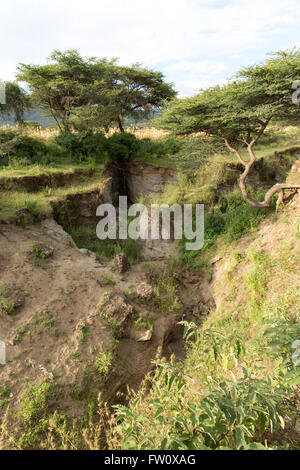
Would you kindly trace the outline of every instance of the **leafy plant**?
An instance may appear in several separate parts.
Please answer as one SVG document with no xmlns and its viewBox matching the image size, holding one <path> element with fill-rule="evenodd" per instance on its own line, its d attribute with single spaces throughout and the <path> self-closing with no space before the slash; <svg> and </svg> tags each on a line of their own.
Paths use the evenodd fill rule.
<svg viewBox="0 0 300 470">
<path fill-rule="evenodd" d="M 108 372 L 111 365 L 112 359 L 112 353 L 109 351 L 104 351 L 99 354 L 94 363 L 94 367 L 98 374 L 103 375 L 107 375 Z"/>
</svg>

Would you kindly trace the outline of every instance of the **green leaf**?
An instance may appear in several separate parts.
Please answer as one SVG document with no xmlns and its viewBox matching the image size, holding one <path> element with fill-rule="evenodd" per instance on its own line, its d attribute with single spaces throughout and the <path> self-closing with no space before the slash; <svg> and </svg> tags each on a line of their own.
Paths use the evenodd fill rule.
<svg viewBox="0 0 300 470">
<path fill-rule="evenodd" d="M 260 413 L 259 418 L 259 432 L 261 435 L 267 430 L 269 423 L 269 419 L 268 415 L 264 413 Z"/>
</svg>

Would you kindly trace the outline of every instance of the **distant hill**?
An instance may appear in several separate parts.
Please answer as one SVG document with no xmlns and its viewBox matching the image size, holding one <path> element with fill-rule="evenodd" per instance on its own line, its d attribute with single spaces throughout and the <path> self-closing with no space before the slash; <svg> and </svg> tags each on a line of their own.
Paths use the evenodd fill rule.
<svg viewBox="0 0 300 470">
<path fill-rule="evenodd" d="M 44 116 L 44 111 L 37 109 L 34 110 L 26 111 L 24 115 L 25 121 L 33 121 L 38 122 L 41 126 L 46 127 L 52 127 L 57 125 L 55 120 L 53 118 Z M 142 124 L 146 125 L 149 124 L 149 120 L 142 117 L 139 119 L 125 118 L 125 127 L 130 126 L 138 124 Z M 4 119 L 0 117 L 0 126 L 9 124 L 14 125 L 15 123 L 13 119 Z M 160 114 L 156 111 L 152 111 L 149 116 L 150 120 L 155 118 L 160 117 Z"/>
<path fill-rule="evenodd" d="M 32 110 L 26 111 L 24 115 L 25 121 L 34 121 L 38 122 L 41 126 L 46 127 L 51 127 L 56 126 L 56 123 L 54 119 L 50 117 L 46 117 L 44 116 L 44 112 L 42 110 L 36 109 L 37 110 Z M 0 116 L 0 125 L 4 125 L 9 124 L 14 125 L 15 123 L 13 119 L 2 119 Z"/>
</svg>

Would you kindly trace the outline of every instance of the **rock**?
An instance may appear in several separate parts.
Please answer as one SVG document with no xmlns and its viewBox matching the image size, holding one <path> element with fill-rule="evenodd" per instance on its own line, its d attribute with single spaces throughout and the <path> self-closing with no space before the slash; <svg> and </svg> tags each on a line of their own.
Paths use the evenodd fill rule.
<svg viewBox="0 0 300 470">
<path fill-rule="evenodd" d="M 63 230 L 63 228 L 52 219 L 45 219 L 41 224 L 42 228 L 45 229 L 48 235 L 61 242 L 63 242 L 70 246 L 77 248 L 77 247 L 71 236 Z"/>
<path fill-rule="evenodd" d="M 50 213 L 46 211 L 44 211 L 40 212 L 37 216 L 37 220 L 40 222 L 44 221 L 46 219 L 50 216 Z"/>
<path fill-rule="evenodd" d="M 153 297 L 154 293 L 154 291 L 153 287 L 149 284 L 145 282 L 144 282 L 140 284 L 139 284 L 136 289 L 136 293 L 138 297 L 144 300 L 149 300 Z"/>
<path fill-rule="evenodd" d="M 85 255 L 89 255 L 89 250 L 84 248 L 80 248 L 82 249 L 79 249 L 79 252 Z"/>
<path fill-rule="evenodd" d="M 80 251 L 80 252 L 85 255 L 88 256 L 96 258 L 96 253 L 93 252 L 93 251 L 83 248 L 78 250 Z"/>
<path fill-rule="evenodd" d="M 120 325 L 124 323 L 127 318 L 133 311 L 133 307 L 129 303 L 127 299 L 121 294 L 115 293 L 110 293 L 105 295 L 98 305 L 98 310 L 100 310 L 100 314 L 103 318 L 107 319 L 111 319 L 115 321 Z"/>
<path fill-rule="evenodd" d="M 161 192 L 166 185 L 171 184 L 177 184 L 178 182 L 177 172 L 173 169 L 161 167 L 144 162 L 142 162 L 135 160 L 133 160 L 128 163 L 126 170 L 126 177 L 129 194 L 129 198 L 132 200 L 137 200 L 141 195 L 145 196 L 149 194 L 157 193 Z"/>
<path fill-rule="evenodd" d="M 217 256 L 215 257 L 211 260 L 211 264 L 214 264 L 221 260 L 223 257 L 221 256 Z"/>
<path fill-rule="evenodd" d="M 25 301 L 25 300 L 24 296 L 19 294 L 19 295 L 15 297 L 15 299 L 13 303 L 14 303 L 14 308 L 17 309 L 23 306 Z"/>
<path fill-rule="evenodd" d="M 125 253 L 121 253 L 117 255 L 116 256 L 113 261 L 115 267 L 117 271 L 121 274 L 129 270 L 130 266 L 127 256 Z"/>
<path fill-rule="evenodd" d="M 46 244 L 40 243 L 36 243 L 38 244 L 35 244 L 30 252 L 30 254 L 32 254 L 36 257 L 43 260 L 52 257 L 54 253 L 54 248 L 51 246 Z"/>
<path fill-rule="evenodd" d="M 53 380 L 54 376 L 52 372 L 47 371 L 47 370 L 44 366 L 40 365 L 38 366 L 40 370 L 45 376 L 51 380 Z"/>
<path fill-rule="evenodd" d="M 146 342 L 151 340 L 152 336 L 152 332 L 149 330 L 147 330 L 143 332 L 140 332 L 140 336 L 135 340 L 138 342 Z"/>
<path fill-rule="evenodd" d="M 47 259 L 53 256 L 54 250 L 54 248 L 53 247 L 49 245 L 45 245 L 43 248 L 43 255 L 45 259 Z"/>
<path fill-rule="evenodd" d="M 127 334 L 128 334 L 129 338 L 137 342 L 147 342 L 151 340 L 152 336 L 152 331 L 148 330 L 142 330 L 130 329 Z"/>
</svg>

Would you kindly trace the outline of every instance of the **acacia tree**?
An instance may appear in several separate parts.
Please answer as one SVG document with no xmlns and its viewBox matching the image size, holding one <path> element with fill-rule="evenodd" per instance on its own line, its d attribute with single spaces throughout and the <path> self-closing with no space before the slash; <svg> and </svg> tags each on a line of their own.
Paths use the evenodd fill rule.
<svg viewBox="0 0 300 470">
<path fill-rule="evenodd" d="M 47 111 L 55 120 L 60 128 L 70 131 L 70 119 L 75 117 L 77 125 L 81 122 L 87 126 L 108 128 L 112 125 L 117 125 L 122 133 L 124 130 L 124 118 L 142 114 L 147 115 L 149 111 L 162 105 L 165 100 L 173 98 L 176 94 L 171 85 L 165 82 L 162 74 L 143 68 L 138 64 L 128 67 L 117 65 L 116 59 L 82 58 L 77 50 L 69 50 L 65 52 L 55 51 L 50 55 L 48 64 L 39 66 L 33 65 L 19 64 L 17 77 L 19 81 L 27 82 L 31 92 L 31 100 L 34 105 Z"/>
<path fill-rule="evenodd" d="M 22 124 L 24 120 L 24 114 L 25 110 L 29 108 L 29 101 L 28 96 L 24 89 L 19 86 L 17 82 L 5 82 L 5 104 L 0 104 L 0 115 L 5 118 L 14 119 L 18 124 Z"/>
<path fill-rule="evenodd" d="M 256 160 L 254 147 L 272 120 L 278 119 L 296 123 L 300 116 L 300 107 L 292 103 L 292 83 L 300 77 L 300 51 L 292 51 L 275 53 L 271 58 L 261 64 L 243 69 L 236 75 L 235 80 L 222 87 L 218 86 L 205 90 L 195 97 L 181 100 L 174 100 L 166 107 L 162 118 L 156 121 L 158 126 L 174 131 L 178 134 L 188 134 L 196 132 L 202 132 L 209 136 L 219 137 L 230 151 L 234 153 L 244 170 L 239 179 L 239 185 L 244 199 L 252 206 L 258 208 L 269 207 L 273 197 L 277 192 L 279 195 L 277 203 L 282 202 L 284 189 L 300 189 L 300 185 L 286 184 L 276 184 L 267 191 L 263 202 L 257 201 L 250 197 L 246 185 L 246 180 Z M 248 152 L 248 158 L 243 158 L 241 148 L 246 148 Z"/>
<path fill-rule="evenodd" d="M 173 85 L 165 82 L 162 72 L 156 72 L 143 67 L 139 64 L 135 64 L 131 66 L 115 66 L 110 81 L 108 85 L 109 93 L 108 95 L 112 111 L 113 120 L 117 123 L 121 132 L 124 132 L 123 123 L 124 117 L 128 117 L 139 118 L 144 117 L 149 118 L 150 112 L 160 108 L 164 102 L 175 97 L 176 95 Z"/>
<path fill-rule="evenodd" d="M 60 129 L 70 131 L 70 119 L 76 109 L 81 107 L 90 103 L 93 98 L 93 87 L 97 85 L 98 89 L 106 83 L 106 77 L 108 69 L 114 64 L 114 60 L 90 58 L 88 59 L 82 58 L 77 50 L 69 50 L 62 52 L 56 50 L 49 57 L 50 62 L 45 65 L 33 65 L 19 64 L 17 71 L 17 80 L 28 83 L 31 92 L 30 97 L 33 104 L 49 113 L 53 117 Z"/>
<path fill-rule="evenodd" d="M 175 97 L 176 93 L 172 85 L 164 81 L 164 77 L 162 73 L 143 68 L 139 63 L 128 67 L 114 64 L 108 70 L 104 81 L 99 82 L 97 80 L 90 91 L 91 101 L 86 105 L 75 111 L 75 122 L 84 122 L 87 126 L 94 127 L 104 127 L 106 131 L 112 126 L 116 125 L 122 133 L 124 131 L 124 120 L 127 118 L 148 118 L 151 112 L 160 108 L 164 102 Z"/>
</svg>

